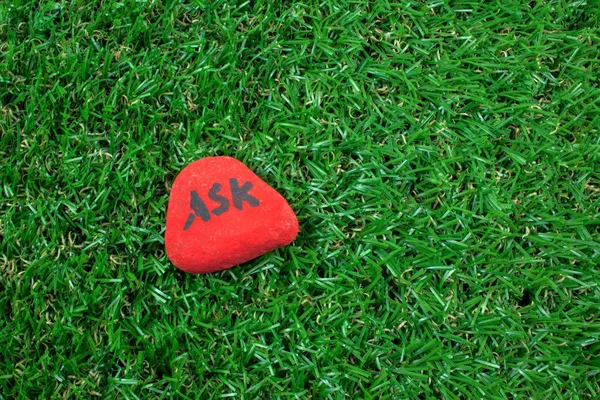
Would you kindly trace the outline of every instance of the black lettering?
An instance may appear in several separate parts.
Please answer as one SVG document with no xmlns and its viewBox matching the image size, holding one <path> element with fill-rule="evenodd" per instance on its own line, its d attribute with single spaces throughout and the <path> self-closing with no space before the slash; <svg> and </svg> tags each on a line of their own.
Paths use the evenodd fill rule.
<svg viewBox="0 0 600 400">
<path fill-rule="evenodd" d="M 240 188 L 237 179 L 233 178 L 230 181 L 231 191 L 233 203 L 238 210 L 242 210 L 243 201 L 245 201 L 252 207 L 257 207 L 259 204 L 259 200 L 247 193 L 252 189 L 253 185 L 249 181 L 245 183 Z"/>
<path fill-rule="evenodd" d="M 197 193 L 196 191 L 191 191 L 190 207 L 193 211 L 193 213 L 190 213 L 188 217 L 184 226 L 183 230 L 189 229 L 193 223 L 196 217 L 200 217 L 204 221 L 206 222 L 210 220 L 210 214 L 204 202 Z"/>
<path fill-rule="evenodd" d="M 183 230 L 186 230 L 190 228 L 195 219 L 195 217 L 194 213 L 190 213 L 188 216 L 188 217 L 184 226 Z"/>
<path fill-rule="evenodd" d="M 220 206 L 212 210 L 212 213 L 217 216 L 218 216 L 229 210 L 230 204 L 227 198 L 217 193 L 222 189 L 222 185 L 218 183 L 214 183 L 210 190 L 209 189 L 208 197 L 212 200 L 220 204 Z"/>
</svg>

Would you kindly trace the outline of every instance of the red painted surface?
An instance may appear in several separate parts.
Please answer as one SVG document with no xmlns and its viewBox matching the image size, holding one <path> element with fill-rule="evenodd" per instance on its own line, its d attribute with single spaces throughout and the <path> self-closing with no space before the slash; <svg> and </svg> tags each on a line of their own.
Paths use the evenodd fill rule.
<svg viewBox="0 0 600 400">
<path fill-rule="evenodd" d="M 226 269 L 245 262 L 292 242 L 298 233 L 298 221 L 293 211 L 285 199 L 241 162 L 229 157 L 210 157 L 196 161 L 185 167 L 175 179 L 168 202 L 165 242 L 167 254 L 172 263 L 180 269 L 189 273 L 207 273 Z"/>
</svg>

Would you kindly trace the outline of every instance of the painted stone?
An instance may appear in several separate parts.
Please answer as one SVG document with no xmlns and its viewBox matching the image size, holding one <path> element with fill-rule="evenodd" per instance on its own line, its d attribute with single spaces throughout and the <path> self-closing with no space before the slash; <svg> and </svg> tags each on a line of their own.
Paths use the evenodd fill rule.
<svg viewBox="0 0 600 400">
<path fill-rule="evenodd" d="M 208 157 L 196 161 L 185 167 L 176 178 L 173 184 L 168 205 L 166 223 L 165 244 L 168 257 L 177 268 L 193 274 L 214 272 L 230 268 L 255 258 L 292 242 L 298 233 L 298 219 L 285 199 L 274 189 L 262 180 L 240 161 L 229 157 Z"/>
</svg>

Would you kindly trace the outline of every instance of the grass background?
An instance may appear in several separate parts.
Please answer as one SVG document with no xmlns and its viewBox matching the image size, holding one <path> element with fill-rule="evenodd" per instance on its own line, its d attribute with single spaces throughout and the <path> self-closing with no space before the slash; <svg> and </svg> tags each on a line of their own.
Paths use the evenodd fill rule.
<svg viewBox="0 0 600 400">
<path fill-rule="evenodd" d="M 600 392 L 600 10 L 598 1 L 432 1 L 224 2 L 77 0 L 61 2 L 14 0 L 0 3 L 0 398 L 284 398 L 596 398 Z M 286 197 L 300 218 L 301 232 L 294 244 L 223 273 L 192 277 L 175 269 L 166 258 L 163 240 L 166 205 L 174 176 L 191 161 L 216 154 L 239 158 Z"/>
</svg>

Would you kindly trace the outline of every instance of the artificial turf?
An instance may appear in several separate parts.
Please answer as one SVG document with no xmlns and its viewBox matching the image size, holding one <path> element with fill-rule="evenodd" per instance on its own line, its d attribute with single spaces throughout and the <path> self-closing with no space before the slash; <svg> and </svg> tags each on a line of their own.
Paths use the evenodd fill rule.
<svg viewBox="0 0 600 400">
<path fill-rule="evenodd" d="M 598 1 L 332 1 L 328 2 L 234 1 L 8 1 L 0 5 L 0 398 L 220 398 L 597 398 L 600 392 L 600 8 Z M 285 196 L 299 217 L 301 231 L 294 244 L 227 271 L 205 276 L 188 276 L 168 263 L 163 242 L 168 194 L 176 173 L 191 161 L 216 154 L 237 157 Z"/>
</svg>

